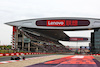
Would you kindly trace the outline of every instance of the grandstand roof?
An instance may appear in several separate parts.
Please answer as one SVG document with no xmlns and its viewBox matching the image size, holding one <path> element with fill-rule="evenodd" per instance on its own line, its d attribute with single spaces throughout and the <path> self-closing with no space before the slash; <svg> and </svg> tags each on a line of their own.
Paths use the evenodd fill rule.
<svg viewBox="0 0 100 67">
<path fill-rule="evenodd" d="M 55 30 L 51 29 L 53 30 L 49 29 L 48 30 L 46 29 L 39 29 L 27 28 L 23 28 L 29 31 L 34 32 L 33 34 L 40 36 L 41 35 L 42 36 L 46 36 L 53 39 L 58 40 L 68 41 L 69 40 L 69 36 L 62 31 L 64 30 L 57 30 L 53 29 Z"/>
<path fill-rule="evenodd" d="M 19 28 L 28 28 L 32 29 L 38 33 L 41 34 L 51 37 L 58 40 L 68 40 L 69 36 L 64 33 L 63 31 L 68 30 L 84 30 L 89 29 L 100 28 L 100 19 L 86 18 L 78 18 L 72 17 L 74 18 L 70 17 L 69 18 L 67 17 L 55 17 L 51 18 L 42 18 L 34 19 L 24 20 L 11 22 L 5 23 L 5 24 L 13 26 L 17 26 Z"/>
</svg>

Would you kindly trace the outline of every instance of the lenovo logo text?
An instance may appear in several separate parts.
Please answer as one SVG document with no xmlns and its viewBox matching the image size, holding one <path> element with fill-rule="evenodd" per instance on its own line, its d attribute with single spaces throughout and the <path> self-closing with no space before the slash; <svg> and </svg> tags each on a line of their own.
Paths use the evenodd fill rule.
<svg viewBox="0 0 100 67">
<path fill-rule="evenodd" d="M 65 20 L 47 20 L 47 26 L 65 26 Z"/>
</svg>

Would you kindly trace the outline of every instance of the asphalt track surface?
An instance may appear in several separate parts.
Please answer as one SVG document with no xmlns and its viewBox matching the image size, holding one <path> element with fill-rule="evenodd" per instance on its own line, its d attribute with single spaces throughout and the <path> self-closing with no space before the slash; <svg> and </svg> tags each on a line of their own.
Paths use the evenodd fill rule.
<svg viewBox="0 0 100 67">
<path fill-rule="evenodd" d="M 80 55 L 82 56 L 70 56 L 64 57 L 57 59 L 52 60 L 41 63 L 35 64 L 28 66 L 26 67 L 100 67 L 100 62 L 97 60 L 92 56 L 84 56 Z"/>
<path fill-rule="evenodd" d="M 38 57 L 46 56 L 50 56 L 47 54 L 43 54 L 45 55 L 40 54 L 38 55 L 24 55 L 26 59 L 27 58 Z M 0 61 L 7 61 L 11 59 L 11 56 L 3 56 L 5 57 L 0 57 Z M 74 53 L 67 53 L 65 54 L 54 54 L 57 55 L 74 55 Z"/>
<path fill-rule="evenodd" d="M 27 58 L 38 57 L 46 56 L 50 56 L 48 55 L 24 55 L 26 59 Z M 0 57 L 0 61 L 7 61 L 11 59 L 11 56 L 3 56 L 5 57 Z"/>
</svg>

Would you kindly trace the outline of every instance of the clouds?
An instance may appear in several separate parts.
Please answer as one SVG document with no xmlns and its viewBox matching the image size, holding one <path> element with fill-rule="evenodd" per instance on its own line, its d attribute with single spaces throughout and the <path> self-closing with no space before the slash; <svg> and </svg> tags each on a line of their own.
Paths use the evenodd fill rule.
<svg viewBox="0 0 100 67">
<path fill-rule="evenodd" d="M 9 31 L 8 30 L 11 31 L 12 30 L 11 27 L 4 25 L 4 23 L 12 21 L 27 19 L 37 18 L 50 17 L 85 17 L 96 18 L 100 18 L 100 3 L 99 5 L 100 1 L 98 0 L 0 0 L 0 24 L 1 26 L 2 24 L 2 29 L 0 25 L 0 36 L 1 37 L 4 35 L 2 34 L 7 35 L 9 36 L 9 37 L 11 36 L 11 32 L 10 32 L 7 34 L 5 34 Z M 11 38 L 9 39 L 8 37 L 4 37 L 4 39 L 0 38 L 1 41 L 6 42 L 4 43 L 8 44 L 11 42 L 8 42 L 12 39 Z M 6 30 L 3 27 L 7 28 L 7 30 Z M 4 33 L 4 29 L 5 31 Z"/>
<path fill-rule="evenodd" d="M 9 0 L 2 0 L 4 1 L 0 2 L 1 5 L 0 6 L 1 10 L 5 10 L 7 12 L 11 13 L 13 15 L 21 17 L 21 16 L 36 17 L 41 17 L 56 16 L 65 16 L 63 17 L 68 16 L 66 17 L 73 16 L 86 16 L 91 17 L 88 15 L 92 15 L 99 14 L 99 6 L 100 6 L 98 2 L 97 1 L 93 1 L 89 0 L 88 1 L 86 0 L 80 0 L 82 1 L 78 0 L 73 1 L 75 0 L 68 0 L 70 1 L 66 0 L 58 0 L 60 1 L 56 0 L 28 0 L 30 1 L 26 0 L 20 0 L 22 1 L 18 0 L 13 0 L 7 1 Z"/>
<path fill-rule="evenodd" d="M 85 30 L 81 31 L 64 31 L 64 34 L 65 32 L 68 36 L 73 37 L 87 37 L 91 38 L 91 33 L 89 32 L 95 32 L 92 30 Z"/>
<path fill-rule="evenodd" d="M 60 1 L 56 0 L 28 0 L 30 1 L 26 0 L 4 0 L 0 2 L 0 13 L 1 11 L 6 13 L 7 15 L 12 16 L 13 16 L 12 20 L 11 21 L 14 19 L 14 20 L 18 20 L 14 18 L 14 17 L 18 18 L 20 21 L 20 17 L 22 19 L 40 17 L 74 17 L 72 16 L 77 17 L 99 17 L 100 15 L 99 13 L 100 9 L 99 11 L 100 4 L 99 6 L 98 0 L 93 1 L 93 0 L 92 1 L 90 0 L 86 1 L 88 0 L 74 0 L 76 1 L 72 0 L 58 0 Z"/>
<path fill-rule="evenodd" d="M 89 42 L 70 42 L 60 41 L 60 43 L 64 44 L 66 46 L 75 46 L 73 47 L 82 46 L 89 46 Z"/>
</svg>

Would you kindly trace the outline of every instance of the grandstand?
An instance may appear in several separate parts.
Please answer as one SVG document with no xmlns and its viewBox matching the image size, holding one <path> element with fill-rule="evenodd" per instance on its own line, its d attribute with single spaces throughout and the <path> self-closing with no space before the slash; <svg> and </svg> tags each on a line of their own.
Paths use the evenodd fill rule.
<svg viewBox="0 0 100 67">
<path fill-rule="evenodd" d="M 18 27 L 13 27 L 14 29 L 12 30 L 15 30 L 14 33 L 18 34 L 13 36 L 17 38 L 16 39 L 18 38 L 18 46 L 17 44 L 14 48 L 18 49 L 19 48 L 21 50 L 27 51 L 31 52 L 29 51 L 34 52 L 48 52 L 50 53 L 57 52 L 55 53 L 60 52 L 68 52 L 69 51 L 65 46 L 58 42 L 59 41 L 55 38 L 53 38 L 44 34 L 43 36 L 43 32 L 42 35 L 38 29 L 27 28 L 21 27 L 23 28 L 18 29 Z M 43 30 L 44 33 L 45 33 L 47 32 Z M 51 32 L 48 33 L 50 36 Z M 55 31 L 57 30 L 53 30 L 51 31 Z M 39 31 L 38 33 L 36 32 Z M 48 30 L 46 31 L 48 32 Z M 24 44 L 23 42 L 24 40 Z"/>
<path fill-rule="evenodd" d="M 59 44 L 59 40 L 64 41 L 89 41 L 89 39 L 87 38 L 82 38 L 78 37 L 80 38 L 74 37 L 70 37 L 62 31 L 66 31 L 83 30 L 89 30 L 93 29 L 95 31 L 93 32 L 98 34 L 100 30 L 99 31 L 100 25 L 100 19 L 88 18 L 82 18 L 68 17 L 70 18 L 66 17 L 57 17 L 59 18 L 55 17 L 57 18 L 43 18 L 33 19 L 25 20 L 10 22 L 4 24 L 6 24 L 12 26 L 13 26 L 13 34 L 12 45 L 12 49 L 19 49 L 24 51 L 39 52 L 68 52 L 69 50 L 69 49 L 65 47 L 65 46 L 60 43 Z M 96 49 L 98 48 L 97 45 L 96 41 L 94 45 L 94 42 L 97 38 L 91 40 L 91 44 L 93 44 L 93 46 L 90 46 Z M 96 36 L 95 35 L 94 33 L 92 37 Z"/>
</svg>

